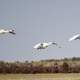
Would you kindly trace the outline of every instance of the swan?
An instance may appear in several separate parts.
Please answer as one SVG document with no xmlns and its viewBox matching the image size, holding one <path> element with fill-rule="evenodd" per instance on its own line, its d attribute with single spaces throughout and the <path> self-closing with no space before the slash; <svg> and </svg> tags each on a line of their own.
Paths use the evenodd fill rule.
<svg viewBox="0 0 80 80">
<path fill-rule="evenodd" d="M 80 34 L 77 34 L 75 35 L 69 39 L 69 41 L 76 40 L 80 40 Z"/>
<path fill-rule="evenodd" d="M 45 49 L 49 46 L 53 44 L 54 45 L 58 46 L 59 45 L 55 42 L 44 42 L 36 44 L 33 48 L 38 49 Z M 60 48 L 60 47 L 59 46 L 59 48 Z"/>
<path fill-rule="evenodd" d="M 0 29 L 0 34 L 4 34 L 9 33 L 14 35 L 15 34 L 16 34 L 13 29 L 7 30 L 9 29 Z"/>
</svg>

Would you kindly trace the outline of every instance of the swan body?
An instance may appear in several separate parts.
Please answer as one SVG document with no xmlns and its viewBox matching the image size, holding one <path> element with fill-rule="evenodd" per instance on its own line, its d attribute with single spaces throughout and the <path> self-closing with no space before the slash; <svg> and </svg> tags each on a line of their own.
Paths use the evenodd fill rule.
<svg viewBox="0 0 80 80">
<path fill-rule="evenodd" d="M 10 30 L 0 29 L 0 34 L 4 34 L 8 33 L 13 34 L 17 34 L 13 31 L 15 30 Z"/>
<path fill-rule="evenodd" d="M 57 43 L 53 42 L 42 42 L 44 43 L 39 43 L 34 46 L 33 48 L 38 49 L 45 49 L 49 46 L 52 45 L 52 44 L 57 46 Z"/>
</svg>

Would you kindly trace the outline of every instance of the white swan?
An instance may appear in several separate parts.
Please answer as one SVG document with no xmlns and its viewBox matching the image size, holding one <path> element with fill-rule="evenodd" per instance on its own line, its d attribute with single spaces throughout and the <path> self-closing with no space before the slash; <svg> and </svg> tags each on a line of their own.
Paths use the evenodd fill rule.
<svg viewBox="0 0 80 80">
<path fill-rule="evenodd" d="M 59 45 L 55 42 L 42 42 L 44 43 L 39 43 L 34 46 L 33 48 L 38 49 L 45 49 L 49 46 L 53 44 L 54 45 L 58 46 Z M 61 48 L 60 46 L 59 48 Z"/>
<path fill-rule="evenodd" d="M 16 34 L 13 29 L 11 30 L 4 29 L 0 29 L 0 34 L 6 34 L 7 33 Z"/>
<path fill-rule="evenodd" d="M 74 36 L 69 39 L 69 41 L 75 40 L 79 39 L 80 41 L 80 34 L 78 34 Z"/>
</svg>

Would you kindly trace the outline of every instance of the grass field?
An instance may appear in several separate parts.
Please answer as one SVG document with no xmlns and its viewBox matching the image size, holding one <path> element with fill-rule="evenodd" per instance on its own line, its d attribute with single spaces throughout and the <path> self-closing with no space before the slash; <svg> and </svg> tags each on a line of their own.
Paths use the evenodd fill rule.
<svg viewBox="0 0 80 80">
<path fill-rule="evenodd" d="M 0 74 L 0 80 L 80 80 L 80 73 L 78 74 L 79 73 L 75 74 L 62 74 L 58 73 L 60 74 Z"/>
</svg>

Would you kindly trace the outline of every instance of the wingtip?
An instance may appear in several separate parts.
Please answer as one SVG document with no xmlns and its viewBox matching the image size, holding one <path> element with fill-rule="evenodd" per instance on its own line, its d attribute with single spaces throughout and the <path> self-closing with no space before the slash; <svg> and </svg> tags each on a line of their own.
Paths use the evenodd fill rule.
<svg viewBox="0 0 80 80">
<path fill-rule="evenodd" d="M 55 42 L 51 43 L 57 46 L 58 44 Z"/>
</svg>

